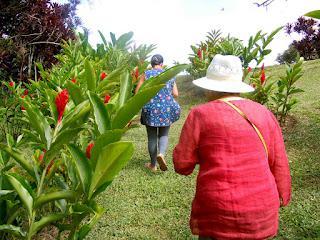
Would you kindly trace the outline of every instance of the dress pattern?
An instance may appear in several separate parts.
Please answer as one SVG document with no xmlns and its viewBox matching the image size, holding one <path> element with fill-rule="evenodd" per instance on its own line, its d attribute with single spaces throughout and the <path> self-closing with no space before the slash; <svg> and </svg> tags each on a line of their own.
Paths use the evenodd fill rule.
<svg viewBox="0 0 320 240">
<path fill-rule="evenodd" d="M 171 124 L 179 119 L 181 110 L 179 104 L 175 100 L 172 94 L 173 87 L 176 79 L 174 78 L 167 82 L 166 86 L 161 89 L 142 109 L 141 116 L 141 123 L 148 126 L 159 127 L 170 126 Z M 153 69 L 145 71 L 145 75 L 146 81 L 152 77 L 156 76 L 162 72 L 162 69 Z"/>
</svg>

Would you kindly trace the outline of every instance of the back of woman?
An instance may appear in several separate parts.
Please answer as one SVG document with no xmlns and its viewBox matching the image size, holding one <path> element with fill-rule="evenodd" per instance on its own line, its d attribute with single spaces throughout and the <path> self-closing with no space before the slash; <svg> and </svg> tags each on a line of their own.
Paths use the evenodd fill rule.
<svg viewBox="0 0 320 240">
<path fill-rule="evenodd" d="M 194 136 L 199 134 L 198 153 L 200 169 L 197 181 L 197 189 L 193 207 L 191 223 L 192 228 L 197 235 L 198 223 L 201 222 L 202 234 L 206 236 L 219 235 L 227 239 L 253 237 L 257 239 L 273 235 L 277 232 L 278 210 L 280 205 L 276 182 L 270 168 L 264 148 L 257 134 L 249 123 L 233 109 L 223 102 L 218 100 L 195 108 L 189 115 L 195 115 L 194 124 L 200 126 L 190 128 Z M 247 100 L 238 100 L 231 102 L 239 107 L 261 131 L 268 145 L 269 152 L 273 154 L 275 146 L 274 142 L 279 136 L 274 135 L 278 126 L 271 113 L 264 107 L 254 102 Z M 270 156 L 270 166 L 274 161 L 273 156 Z M 286 155 L 280 156 L 285 163 Z M 289 196 L 285 196 L 287 202 Z M 185 148 L 180 150 L 186 152 Z"/>
<path fill-rule="evenodd" d="M 199 164 L 199 171 L 197 179 L 196 191 L 192 206 L 190 225 L 193 234 L 199 235 L 201 239 L 243 239 L 265 239 L 277 235 L 279 207 L 287 205 L 290 201 L 291 187 L 291 181 L 289 167 L 281 131 L 278 122 L 272 113 L 263 106 L 255 102 L 241 98 L 237 95 L 221 93 L 224 97 L 193 108 L 190 112 L 183 127 L 178 145 L 175 147 L 173 156 L 175 171 L 184 175 L 192 173 L 196 165 Z M 213 63 L 213 69 L 219 69 L 220 58 L 228 62 L 222 55 Z M 222 81 L 215 83 L 212 79 L 211 86 L 219 89 Z M 227 82 L 224 91 L 231 89 L 235 84 Z M 239 92 L 244 88 L 239 84 L 238 88 Z"/>
<path fill-rule="evenodd" d="M 142 118 L 143 124 L 150 126 L 155 126 L 159 127 L 164 126 L 168 126 L 179 119 L 180 115 L 180 107 L 174 98 L 172 93 L 176 78 L 173 78 L 166 83 L 166 86 L 161 89 L 142 109 Z M 156 76 L 163 72 L 163 69 L 153 69 L 145 71 L 145 76 L 146 80 Z"/>
</svg>

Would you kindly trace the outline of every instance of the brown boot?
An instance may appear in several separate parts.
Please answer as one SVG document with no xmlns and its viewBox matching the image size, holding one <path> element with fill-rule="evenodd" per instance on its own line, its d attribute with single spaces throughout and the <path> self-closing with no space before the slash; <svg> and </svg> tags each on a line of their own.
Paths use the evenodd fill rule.
<svg viewBox="0 0 320 240">
<path fill-rule="evenodd" d="M 163 171 L 167 171 L 168 168 L 165 160 L 163 154 L 158 154 L 157 159 L 157 161 L 159 165 L 161 170 Z"/>
</svg>

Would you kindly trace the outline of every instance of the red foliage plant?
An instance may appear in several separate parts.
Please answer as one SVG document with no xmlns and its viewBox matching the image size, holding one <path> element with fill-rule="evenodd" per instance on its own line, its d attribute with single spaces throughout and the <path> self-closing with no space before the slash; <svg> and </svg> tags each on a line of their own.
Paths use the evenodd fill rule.
<svg viewBox="0 0 320 240">
<path fill-rule="evenodd" d="M 58 114 L 58 122 L 60 122 L 62 118 L 64 111 L 69 99 L 69 95 L 67 89 L 65 89 L 60 92 L 60 94 L 59 92 L 55 99 L 55 102 Z"/>
<path fill-rule="evenodd" d="M 46 69 L 58 61 L 54 56 L 60 52 L 61 48 L 60 44 L 62 40 L 75 39 L 75 34 L 74 29 L 80 24 L 80 20 L 76 15 L 76 8 L 81 0 L 73 0 L 65 4 L 59 4 L 49 0 L 39 0 L 35 1 L 29 0 L 4 0 L 0 2 L 0 54 L 0 78 L 7 79 L 11 78 L 20 81 L 26 81 L 34 76 L 34 62 L 41 62 Z"/>
</svg>

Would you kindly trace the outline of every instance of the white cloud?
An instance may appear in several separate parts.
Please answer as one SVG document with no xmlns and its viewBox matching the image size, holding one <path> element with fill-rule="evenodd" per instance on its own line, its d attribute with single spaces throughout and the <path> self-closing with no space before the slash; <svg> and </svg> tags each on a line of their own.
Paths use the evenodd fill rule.
<svg viewBox="0 0 320 240">
<path fill-rule="evenodd" d="M 150 0 L 139 0 L 135 1 L 125 0 L 110 1 L 102 0 L 91 0 L 89 1 L 84 1 L 79 5 L 78 13 L 82 20 L 84 26 L 91 30 L 90 41 L 95 44 L 100 41 L 97 31 L 100 30 L 108 37 L 109 32 L 114 32 L 118 36 L 123 33 L 130 31 L 135 32 L 134 39 L 137 44 L 145 43 L 150 44 L 157 44 L 157 48 L 155 52 L 163 54 L 167 64 L 172 64 L 173 60 L 177 60 L 181 62 L 186 62 L 188 55 L 191 51 L 189 45 L 197 43 L 205 37 L 206 33 L 212 29 L 221 29 L 224 34 L 228 33 L 241 39 L 246 40 L 252 35 L 261 29 L 265 32 L 270 32 L 279 26 L 295 21 L 298 17 L 309 11 L 320 8 L 320 4 L 318 0 L 308 0 L 306 4 L 302 4 L 300 0 L 275 0 L 268 9 L 256 7 L 253 2 L 259 2 L 259 0 L 252 1 L 242 0 L 211 1 L 207 0 L 164 0 L 160 1 Z M 280 33 L 271 45 L 273 52 L 271 56 L 266 59 L 267 63 L 273 63 L 276 55 L 286 49 L 288 45 L 292 40 L 283 33 Z"/>
</svg>

